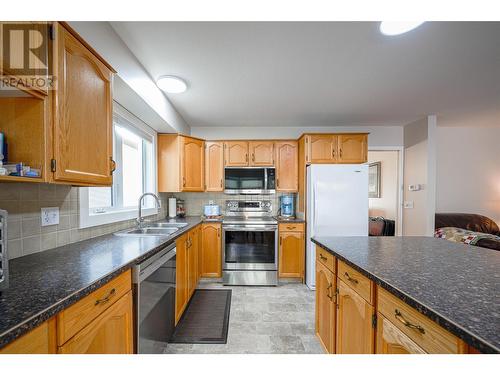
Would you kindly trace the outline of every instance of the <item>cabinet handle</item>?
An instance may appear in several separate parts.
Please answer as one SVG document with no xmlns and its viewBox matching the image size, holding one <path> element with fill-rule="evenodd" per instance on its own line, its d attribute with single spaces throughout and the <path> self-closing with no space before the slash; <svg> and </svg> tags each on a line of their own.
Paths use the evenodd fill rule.
<svg viewBox="0 0 500 375">
<path fill-rule="evenodd" d="M 220 228 L 217 228 L 217 235 L 220 239 Z"/>
<path fill-rule="evenodd" d="M 348 272 L 345 272 L 344 275 L 346 276 L 347 280 L 355 284 L 358 284 L 358 280 L 354 278 L 351 277 Z"/>
<path fill-rule="evenodd" d="M 111 174 L 113 174 L 115 172 L 116 168 L 116 162 L 111 158 L 113 157 L 110 157 L 110 161 L 112 165 L 111 170 Z"/>
<path fill-rule="evenodd" d="M 336 288 L 335 294 L 336 298 L 335 299 L 335 303 L 338 310 L 339 308 L 339 304 L 338 300 L 339 296 L 339 288 Z"/>
<path fill-rule="evenodd" d="M 252 162 L 255 162 L 255 155 L 256 154 L 252 153 Z"/>
<path fill-rule="evenodd" d="M 104 297 L 95 301 L 95 306 L 100 305 L 98 304 L 103 304 L 109 301 L 114 294 L 116 293 L 116 289 L 114 288 L 112 289 L 111 289 L 109 293 Z"/>
<path fill-rule="evenodd" d="M 282 244 L 282 238 L 280 235 L 279 242 L 280 247 Z"/>
<path fill-rule="evenodd" d="M 279 184 L 280 186 L 279 182 L 279 178 L 277 178 L 277 180 L 276 184 L 279 189 Z"/>
<path fill-rule="evenodd" d="M 296 228 L 292 226 L 287 226 L 288 231 L 289 230 L 292 230 Z M 320 255 L 321 257 L 321 254 Z"/>
<path fill-rule="evenodd" d="M 245 158 L 246 162 L 248 162 L 248 155 L 247 153 Z"/>
<path fill-rule="evenodd" d="M 223 185 L 223 181 L 221 178 L 220 182 L 220 186 L 222 189 Z"/>
<path fill-rule="evenodd" d="M 407 321 L 402 315 L 401 312 L 397 309 L 395 309 L 395 318 L 407 327 L 419 331 L 420 333 L 425 334 L 425 329 L 419 325 L 416 325 Z"/>
<path fill-rule="evenodd" d="M 327 259 L 327 257 L 323 256 L 320 252 L 319 256 L 322 261 L 326 261 Z"/>
<path fill-rule="evenodd" d="M 183 187 L 187 186 L 186 185 L 186 180 L 184 176 L 183 178 Z"/>
<path fill-rule="evenodd" d="M 335 148 L 332 148 L 332 158 L 335 158 Z"/>
<path fill-rule="evenodd" d="M 327 297 L 332 301 L 333 296 L 330 295 L 330 291 L 333 285 L 331 284 L 333 283 L 329 283 L 329 284 L 326 290 L 327 292 Z"/>
<path fill-rule="evenodd" d="M 339 151 L 340 155 L 340 158 L 342 158 L 342 151 L 341 147 Z"/>
</svg>

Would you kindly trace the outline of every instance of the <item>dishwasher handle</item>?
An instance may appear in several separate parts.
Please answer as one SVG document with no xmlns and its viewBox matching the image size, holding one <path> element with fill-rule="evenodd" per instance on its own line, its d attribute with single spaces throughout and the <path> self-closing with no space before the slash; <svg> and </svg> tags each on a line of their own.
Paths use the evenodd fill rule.
<svg viewBox="0 0 500 375">
<path fill-rule="evenodd" d="M 135 266 L 133 270 L 133 282 L 137 284 L 143 281 L 147 278 L 164 264 L 176 256 L 176 246 L 165 249 L 160 255 L 156 255 L 157 259 L 152 262 L 144 267 L 143 263 Z"/>
</svg>

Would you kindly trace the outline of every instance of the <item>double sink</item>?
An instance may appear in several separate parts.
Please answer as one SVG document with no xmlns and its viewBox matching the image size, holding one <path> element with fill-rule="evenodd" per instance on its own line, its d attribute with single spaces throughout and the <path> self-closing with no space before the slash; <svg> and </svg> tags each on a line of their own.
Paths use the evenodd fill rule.
<svg viewBox="0 0 500 375">
<path fill-rule="evenodd" d="M 155 236 L 160 237 L 165 236 L 169 236 L 173 234 L 182 228 L 188 225 L 188 223 L 179 223 L 162 222 L 158 223 L 148 223 L 143 225 L 145 226 L 138 228 L 138 227 L 121 231 L 114 233 L 115 235 L 120 236 L 148 237 Z"/>
</svg>

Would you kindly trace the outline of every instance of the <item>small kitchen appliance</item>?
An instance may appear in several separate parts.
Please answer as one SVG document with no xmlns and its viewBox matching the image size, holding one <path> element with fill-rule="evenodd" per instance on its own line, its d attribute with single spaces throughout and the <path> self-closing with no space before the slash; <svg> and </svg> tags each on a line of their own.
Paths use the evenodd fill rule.
<svg viewBox="0 0 500 375">
<path fill-rule="evenodd" d="M 288 218 L 290 219 L 295 217 L 295 196 L 292 194 L 288 194 L 286 195 L 282 195 L 280 198 L 280 212 L 279 216 L 284 218 Z"/>
</svg>

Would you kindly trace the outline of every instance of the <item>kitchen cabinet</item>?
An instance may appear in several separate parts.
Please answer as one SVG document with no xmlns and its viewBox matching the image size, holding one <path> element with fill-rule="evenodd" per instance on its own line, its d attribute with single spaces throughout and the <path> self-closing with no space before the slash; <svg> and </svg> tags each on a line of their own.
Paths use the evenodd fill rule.
<svg viewBox="0 0 500 375">
<path fill-rule="evenodd" d="M 200 226 L 197 226 L 188 233 L 188 242 L 187 246 L 188 260 L 188 300 L 190 299 L 194 292 L 198 283 L 199 277 L 199 272 L 198 267 L 199 259 L 200 236 L 201 230 Z"/>
<path fill-rule="evenodd" d="M 279 278 L 300 278 L 303 283 L 304 280 L 305 241 L 304 230 L 304 224 L 288 224 L 284 223 L 279 225 Z"/>
<path fill-rule="evenodd" d="M 338 136 L 330 134 L 315 134 L 306 136 L 307 150 L 307 161 L 310 163 L 335 163 L 338 157 L 337 148 Z"/>
<path fill-rule="evenodd" d="M 201 277 L 211 277 L 218 278 L 222 277 L 222 260 L 221 237 L 222 228 L 221 223 L 207 223 L 202 223 L 202 231 L 201 262 Z"/>
<path fill-rule="evenodd" d="M 133 325 L 132 302 L 132 291 L 129 291 L 126 295 L 122 297 L 112 305 L 62 346 L 58 348 L 58 353 L 65 354 L 133 354 Z"/>
<path fill-rule="evenodd" d="M 53 116 L 53 158 L 51 164 L 54 181 L 86 185 L 107 186 L 112 185 L 112 172 L 114 168 L 112 148 L 112 82 L 113 72 L 112 68 L 94 54 L 81 40 L 65 27 L 57 22 L 56 27 L 57 47 L 54 70 L 57 75 L 57 90 L 53 90 L 55 105 Z"/>
<path fill-rule="evenodd" d="M 274 161 L 275 159 L 276 175 L 276 190 L 282 192 L 298 192 L 298 145 L 297 141 L 279 141 L 274 143 L 275 154 Z"/>
<path fill-rule="evenodd" d="M 358 164 L 367 162 L 367 134 L 339 134 L 338 137 L 338 162 L 348 164 Z"/>
<path fill-rule="evenodd" d="M 274 141 L 250 141 L 249 144 L 250 161 L 249 162 L 250 166 L 270 167 L 274 165 Z"/>
<path fill-rule="evenodd" d="M 337 306 L 336 335 L 336 352 L 339 354 L 374 354 L 374 307 L 371 305 L 340 279 L 337 279 Z"/>
<path fill-rule="evenodd" d="M 204 158 L 205 154 L 204 141 L 200 139 L 176 134 L 158 134 L 158 190 L 161 192 L 199 192 L 204 191 Z"/>
<path fill-rule="evenodd" d="M 55 317 L 49 320 L 44 322 L 38 326 L 1 349 L 0 350 L 0 354 L 51 354 L 56 352 L 56 326 Z"/>
<path fill-rule="evenodd" d="M 0 97 L 0 127 L 7 137 L 9 145 L 9 159 L 15 162 L 22 162 L 36 169 L 41 169 L 41 176 L 37 178 L 6 176 L 0 176 L 0 181 L 33 182 L 44 182 L 82 186 L 112 186 L 112 173 L 115 167 L 112 157 L 112 84 L 114 69 L 100 56 L 73 30 L 65 23 L 55 22 L 49 24 L 53 31 L 48 34 L 55 38 L 56 42 L 49 41 L 48 48 L 49 61 L 54 77 L 54 90 L 48 91 L 44 88 L 23 87 L 18 91 L 27 93 L 25 97 Z M 34 22 L 33 27 L 46 34 L 48 27 Z"/>
<path fill-rule="evenodd" d="M 189 238 L 188 233 L 185 233 L 176 240 L 176 287 L 175 310 L 175 324 L 177 324 L 181 317 L 187 304 L 188 298 L 188 242 Z"/>
<path fill-rule="evenodd" d="M 224 144 L 224 155 L 225 161 L 224 165 L 227 167 L 244 167 L 249 166 L 249 146 L 248 141 L 225 141 Z"/>
<path fill-rule="evenodd" d="M 376 354 L 425 354 L 426 352 L 401 331 L 382 315 L 378 312 L 377 317 L 377 335 Z"/>
<path fill-rule="evenodd" d="M 205 191 L 218 192 L 222 192 L 224 189 L 224 147 L 223 142 L 211 141 L 205 141 Z"/>
<path fill-rule="evenodd" d="M 336 279 L 334 273 L 328 269 L 321 262 L 317 261 L 316 264 L 316 304 L 315 331 L 317 336 L 327 353 L 335 353 L 335 327 L 336 323 L 335 319 L 336 311 L 335 297 L 336 283 Z"/>
</svg>

